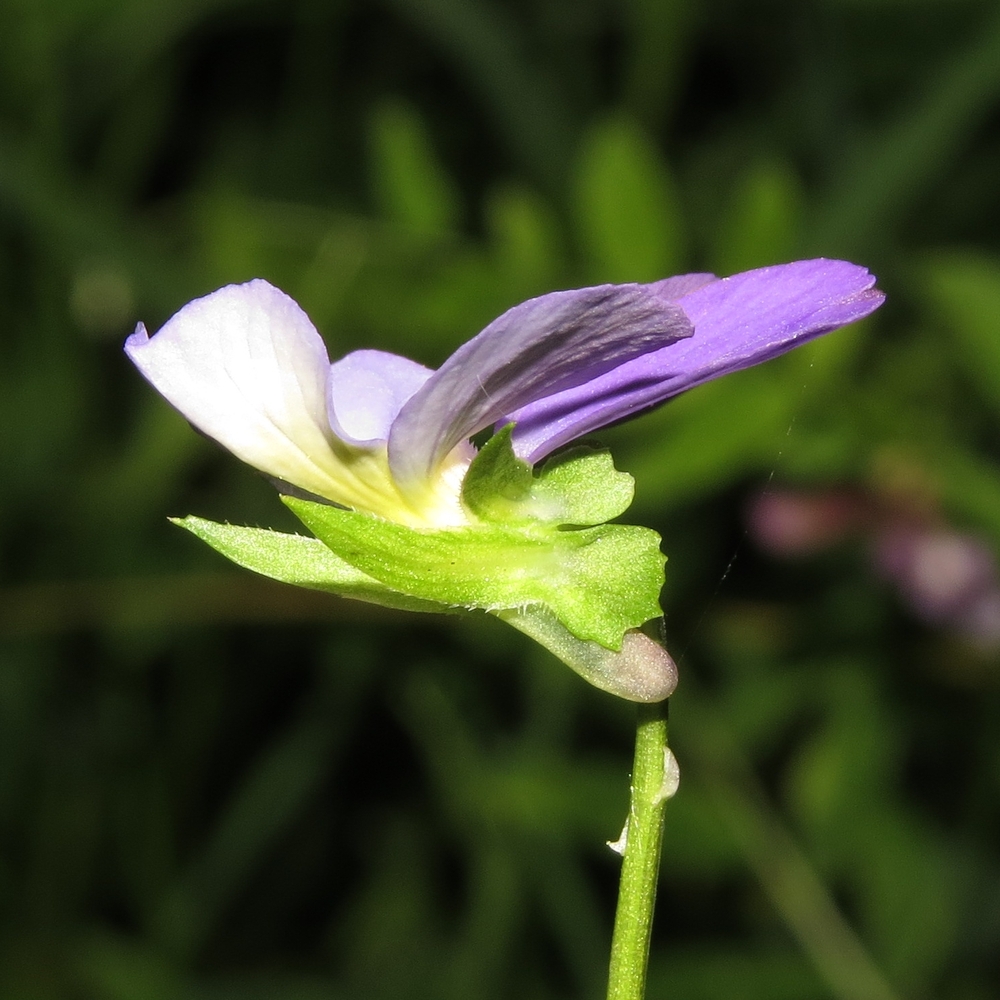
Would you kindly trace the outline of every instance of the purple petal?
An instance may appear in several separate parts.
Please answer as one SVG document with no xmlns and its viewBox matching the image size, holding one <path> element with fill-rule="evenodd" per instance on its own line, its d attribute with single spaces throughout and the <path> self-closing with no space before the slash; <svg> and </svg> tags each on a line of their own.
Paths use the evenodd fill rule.
<svg viewBox="0 0 1000 1000">
<path fill-rule="evenodd" d="M 401 410 L 389 436 L 389 463 L 396 480 L 405 490 L 426 481 L 449 452 L 464 439 L 508 413 L 545 396 L 587 382 L 627 361 L 691 335 L 691 325 L 681 309 L 648 285 L 608 285 L 552 293 L 525 302 L 507 311 L 454 353 Z"/>
<path fill-rule="evenodd" d="M 537 461 L 561 445 L 608 424 L 627 418 L 710 379 L 771 359 L 812 338 L 867 316 L 881 304 L 885 296 L 873 287 L 876 279 L 866 269 L 843 261 L 817 259 L 757 269 L 707 283 L 683 296 L 677 301 L 694 325 L 695 336 L 628 362 L 592 380 L 509 412 L 504 421 L 516 421 L 513 440 L 516 453 L 532 463 Z"/>
<path fill-rule="evenodd" d="M 330 367 L 328 410 L 331 427 L 340 439 L 358 447 L 369 447 L 388 439 L 389 431 L 401 408 L 432 374 L 432 370 L 401 356 L 376 350 L 359 350 L 347 355 Z"/>
<path fill-rule="evenodd" d="M 893 524 L 876 538 L 875 553 L 876 566 L 883 575 L 895 581 L 903 595 L 920 616 L 933 623 L 944 623 L 962 616 L 980 595 L 996 589 L 996 567 L 992 552 L 980 539 L 948 529 L 930 529 Z"/>
<path fill-rule="evenodd" d="M 184 306 L 151 339 L 141 323 L 126 344 L 126 353 L 152 385 L 194 425 L 254 467 L 322 496 L 336 496 L 336 481 L 342 474 L 331 445 L 332 433 L 327 420 L 326 387 L 330 364 L 325 345 L 308 318 L 291 298 L 260 279 L 245 284 L 228 286 Z"/>
</svg>

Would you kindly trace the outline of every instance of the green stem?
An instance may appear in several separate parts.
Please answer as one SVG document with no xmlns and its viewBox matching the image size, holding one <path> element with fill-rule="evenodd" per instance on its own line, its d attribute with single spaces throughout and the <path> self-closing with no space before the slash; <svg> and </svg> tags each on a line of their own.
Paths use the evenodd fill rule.
<svg viewBox="0 0 1000 1000">
<path fill-rule="evenodd" d="M 665 797 L 664 775 L 667 744 L 667 701 L 639 706 L 630 806 L 610 962 L 608 1000 L 640 1000 L 644 998 L 653 914 L 660 863 Z"/>
</svg>

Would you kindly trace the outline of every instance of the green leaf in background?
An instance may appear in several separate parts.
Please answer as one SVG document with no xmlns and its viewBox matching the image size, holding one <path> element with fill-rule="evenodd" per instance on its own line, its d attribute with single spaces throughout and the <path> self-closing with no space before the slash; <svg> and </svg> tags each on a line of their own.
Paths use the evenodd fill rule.
<svg viewBox="0 0 1000 1000">
<path fill-rule="evenodd" d="M 975 526 L 992 538 L 1000 538 L 1000 468 L 985 456 L 951 448 L 946 454 L 935 454 L 936 482 L 949 510 L 953 510 L 967 523 Z"/>
<path fill-rule="evenodd" d="M 492 244 L 489 281 L 508 287 L 511 301 L 519 301 L 550 290 L 565 282 L 564 239 L 557 218 L 550 205 L 532 191 L 505 184 L 489 194 L 484 208 L 485 218 Z"/>
<path fill-rule="evenodd" d="M 335 553 L 356 568 L 402 594 L 464 608 L 494 611 L 539 603 L 547 606 L 576 638 L 595 641 L 609 649 L 620 650 L 624 632 L 660 616 L 659 598 L 665 560 L 659 549 L 659 535 L 645 528 L 610 524 L 568 531 L 549 526 L 514 527 L 485 524 L 456 529 L 416 530 L 363 513 L 286 497 L 283 502 Z"/>
<path fill-rule="evenodd" d="M 577 168 L 575 191 L 575 215 L 583 246 L 591 263 L 594 281 L 601 282 L 653 281 L 681 270 L 684 254 L 684 236 L 679 199 L 666 164 L 639 127 L 627 118 L 611 118 L 598 123 L 585 135 Z"/>
<path fill-rule="evenodd" d="M 387 217 L 419 235 L 438 235 L 454 230 L 458 225 L 460 210 L 458 194 L 439 162 L 423 122 L 414 108 L 401 101 L 381 105 L 374 115 L 371 125 L 372 172 L 376 198 Z"/>
<path fill-rule="evenodd" d="M 718 274 L 727 275 L 792 259 L 796 248 L 803 210 L 803 198 L 799 181 L 788 164 L 780 161 L 761 161 L 750 166 L 739 180 L 731 197 L 728 211 L 721 224 L 712 263 Z"/>
<path fill-rule="evenodd" d="M 464 503 L 481 519 L 497 523 L 538 522 L 561 525 L 598 525 L 619 516 L 629 507 L 634 494 L 634 481 L 630 475 L 616 471 L 609 451 L 577 447 L 551 457 L 533 474 L 530 466 L 516 457 L 511 446 L 512 424 L 491 438 L 482 448 L 466 474 L 462 494 Z"/>
<path fill-rule="evenodd" d="M 623 102 L 651 131 L 658 128 L 666 120 L 678 97 L 677 89 L 685 61 L 683 53 L 700 8 L 690 0 L 633 0 L 621 11 L 630 21 L 631 44 L 626 56 Z"/>
<path fill-rule="evenodd" d="M 958 355 L 966 374 L 996 411 L 1000 413 L 1000 261 L 983 255 L 953 252 L 934 255 L 922 269 L 924 294 L 938 314 L 940 321 L 955 337 L 959 351 Z"/>
</svg>

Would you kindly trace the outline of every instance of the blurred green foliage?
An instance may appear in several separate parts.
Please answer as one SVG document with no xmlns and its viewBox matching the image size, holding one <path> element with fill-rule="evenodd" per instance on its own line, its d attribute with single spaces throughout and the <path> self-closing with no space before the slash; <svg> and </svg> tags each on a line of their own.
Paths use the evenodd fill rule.
<svg viewBox="0 0 1000 1000">
<path fill-rule="evenodd" d="M 825 0 L 752 4 L 728 0 L 384 0 L 2 0 L 0 25 L 0 996 L 21 1000 L 305 1000 L 316 998 L 596 998 L 602 994 L 618 863 L 609 850 L 626 810 L 632 715 L 497 622 L 409 616 L 279 587 L 233 570 L 165 520 L 183 514 L 290 529 L 292 522 L 269 485 L 197 435 L 130 370 L 119 345 L 139 317 L 154 329 L 183 303 L 224 283 L 263 275 L 299 299 L 338 355 L 363 344 L 435 364 L 507 306 L 551 288 L 709 268 L 724 273 L 803 255 L 843 255 L 872 267 L 891 298 L 875 319 L 764 366 L 704 387 L 602 437 L 639 490 L 629 518 L 660 530 L 668 556 L 667 633 L 683 672 L 671 729 L 684 780 L 670 808 L 649 996 L 980 1000 L 1000 993 L 1000 661 L 917 619 L 872 572 L 862 544 L 792 563 L 769 558 L 744 537 L 742 506 L 762 486 L 853 487 L 911 499 L 1000 549 L 1000 18 L 988 0 Z"/>
</svg>

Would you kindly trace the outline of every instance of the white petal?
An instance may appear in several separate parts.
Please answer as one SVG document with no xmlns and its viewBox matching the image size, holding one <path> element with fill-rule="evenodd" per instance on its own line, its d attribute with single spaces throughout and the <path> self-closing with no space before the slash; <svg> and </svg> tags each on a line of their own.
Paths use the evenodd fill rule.
<svg viewBox="0 0 1000 1000">
<path fill-rule="evenodd" d="M 301 308 L 282 292 L 260 279 L 245 284 L 228 286 L 186 305 L 150 339 L 141 323 L 126 343 L 126 352 L 141 372 L 189 421 L 253 467 L 322 496 L 337 499 L 342 486 L 343 466 L 334 453 L 335 442 L 328 422 L 326 401 L 329 360 L 323 341 Z"/>
</svg>

